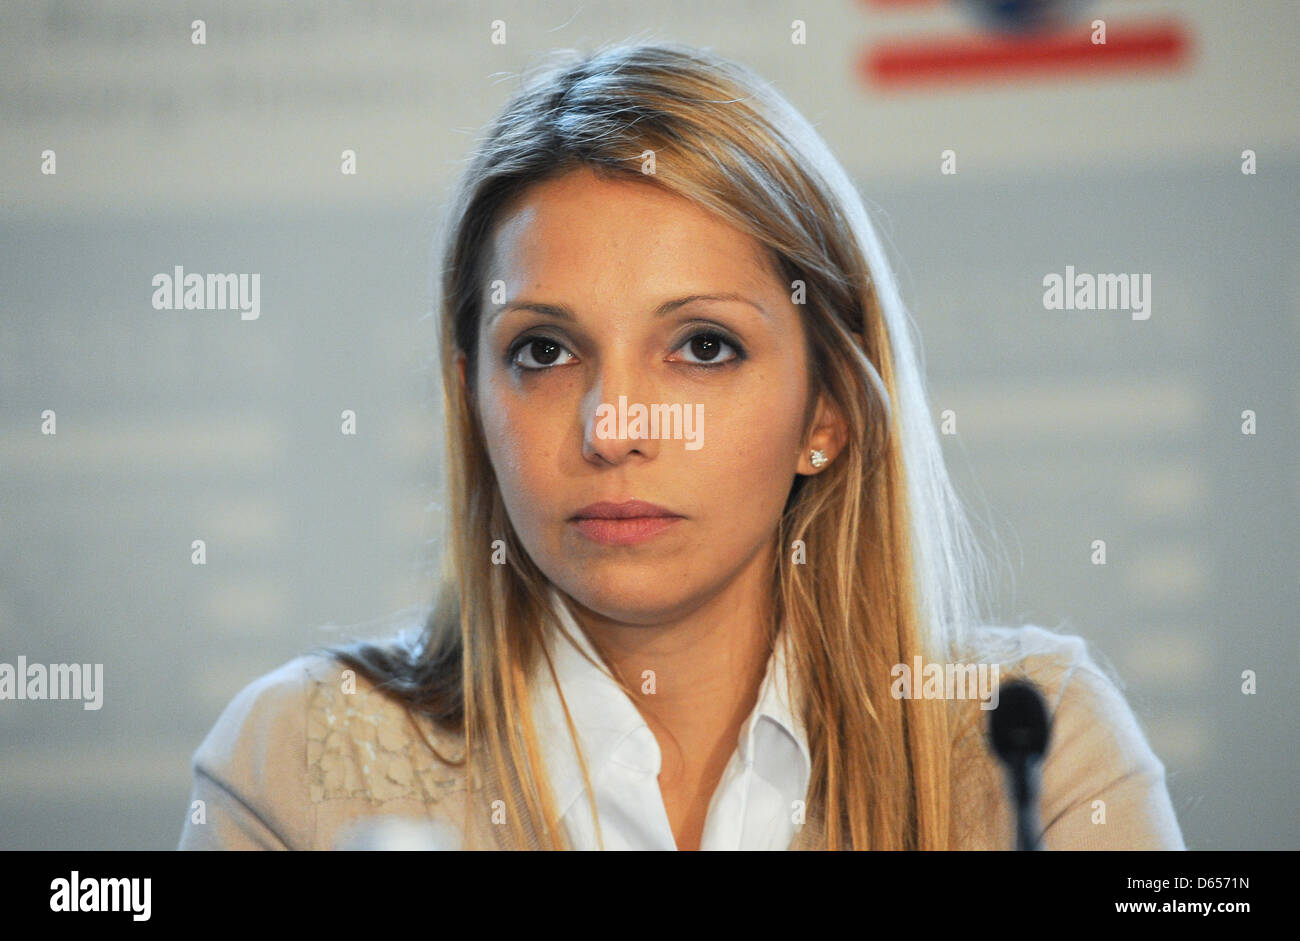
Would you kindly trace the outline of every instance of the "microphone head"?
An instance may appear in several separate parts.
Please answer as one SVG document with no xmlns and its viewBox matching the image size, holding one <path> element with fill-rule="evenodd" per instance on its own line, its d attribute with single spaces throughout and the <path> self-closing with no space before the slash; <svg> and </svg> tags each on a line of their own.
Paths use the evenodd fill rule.
<svg viewBox="0 0 1300 941">
<path fill-rule="evenodd" d="M 993 710 L 989 720 L 989 738 L 994 752 L 1004 764 L 1026 759 L 1041 759 L 1046 751 L 1050 735 L 1050 723 L 1046 705 L 1036 686 L 1029 681 L 1017 679 L 1007 682 L 1000 687 L 997 707 Z"/>
</svg>

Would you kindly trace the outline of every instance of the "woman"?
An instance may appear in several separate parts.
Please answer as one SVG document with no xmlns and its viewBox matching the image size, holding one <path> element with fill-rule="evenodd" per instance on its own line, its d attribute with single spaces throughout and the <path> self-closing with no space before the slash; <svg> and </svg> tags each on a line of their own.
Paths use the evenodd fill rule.
<svg viewBox="0 0 1300 941">
<path fill-rule="evenodd" d="M 400 819 L 438 825 L 437 846 L 548 848 L 1005 848 L 1013 832 L 1000 773 L 983 740 L 997 679 L 1026 674 L 1044 691 L 1055 725 L 1041 780 L 1045 847 L 1182 848 L 1161 767 L 1120 694 L 1076 639 L 1033 628 L 986 628 L 977 616 L 978 554 L 944 468 L 904 310 L 876 233 L 851 182 L 808 122 L 747 69 L 695 48 L 656 43 L 614 46 L 542 69 L 502 111 L 464 174 L 448 221 L 440 311 L 450 513 L 446 578 L 424 629 L 387 644 L 362 643 L 292 661 L 236 697 L 195 755 L 195 792 L 181 846 L 357 846 L 357 827 Z M 981 677 L 982 686 L 911 684 L 929 667 Z"/>
</svg>

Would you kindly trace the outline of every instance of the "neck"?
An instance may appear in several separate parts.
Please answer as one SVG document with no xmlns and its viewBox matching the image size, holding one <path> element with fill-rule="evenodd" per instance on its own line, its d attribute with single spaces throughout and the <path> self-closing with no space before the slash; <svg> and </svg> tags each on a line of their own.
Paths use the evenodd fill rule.
<svg viewBox="0 0 1300 941">
<path fill-rule="evenodd" d="M 659 781 L 666 794 L 680 792 L 685 800 L 697 799 L 702 792 L 705 804 L 737 744 L 739 730 L 755 705 L 771 651 L 766 630 L 770 608 L 770 555 L 759 552 L 730 582 L 686 611 L 655 623 L 628 625 L 607 619 L 576 605 L 575 616 L 610 666 L 633 693 L 633 699 L 659 743 L 663 761 Z"/>
</svg>

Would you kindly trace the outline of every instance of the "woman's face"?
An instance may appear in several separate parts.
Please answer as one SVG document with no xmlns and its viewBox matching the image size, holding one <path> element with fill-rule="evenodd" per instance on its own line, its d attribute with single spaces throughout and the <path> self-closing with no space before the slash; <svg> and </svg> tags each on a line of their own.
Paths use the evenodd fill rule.
<svg viewBox="0 0 1300 941">
<path fill-rule="evenodd" d="M 777 524 L 797 472 L 812 473 L 805 446 L 831 449 L 829 441 L 805 438 L 804 418 L 810 387 L 801 317 L 786 285 L 764 265 L 758 242 L 687 201 L 645 182 L 603 180 L 584 168 L 535 185 L 514 202 L 498 221 L 490 246 L 477 353 L 476 405 L 503 500 L 519 538 L 544 575 L 582 605 L 611 621 L 649 625 L 688 614 L 737 580 L 771 562 Z"/>
</svg>

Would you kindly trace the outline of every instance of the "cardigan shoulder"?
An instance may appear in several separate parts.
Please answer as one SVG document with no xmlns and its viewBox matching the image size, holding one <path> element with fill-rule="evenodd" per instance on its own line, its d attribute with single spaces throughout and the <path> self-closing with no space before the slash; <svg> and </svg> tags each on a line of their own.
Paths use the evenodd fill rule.
<svg viewBox="0 0 1300 941">
<path fill-rule="evenodd" d="M 1041 770 L 1040 815 L 1046 849 L 1185 849 L 1167 786 L 1165 767 L 1152 748 L 1132 707 L 1125 697 L 1118 674 L 1080 637 L 1029 625 L 1020 627 L 983 627 L 971 637 L 965 650 L 972 660 L 998 664 L 1001 682 L 1020 676 L 1032 680 L 1043 693 L 1051 720 L 1049 745 Z M 992 848 L 1010 848 L 1012 827 L 1001 769 L 983 742 L 963 775 L 954 786 L 968 824 L 967 842 Z M 983 735 L 987 717 L 981 716 L 978 734 Z"/>
<path fill-rule="evenodd" d="M 228 704 L 192 757 L 194 784 L 190 812 L 181 836 L 180 848 L 336 849 L 360 823 L 382 817 L 412 818 L 426 823 L 454 813 L 453 795 L 464 793 L 462 742 L 423 717 L 416 716 L 361 675 L 326 654 L 302 655 L 246 685 Z"/>
</svg>

